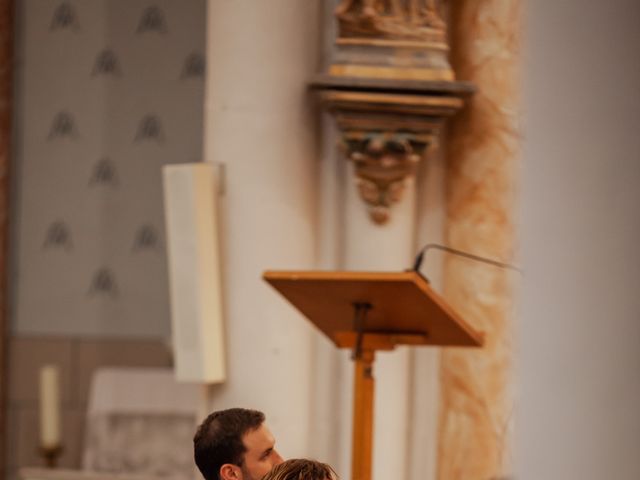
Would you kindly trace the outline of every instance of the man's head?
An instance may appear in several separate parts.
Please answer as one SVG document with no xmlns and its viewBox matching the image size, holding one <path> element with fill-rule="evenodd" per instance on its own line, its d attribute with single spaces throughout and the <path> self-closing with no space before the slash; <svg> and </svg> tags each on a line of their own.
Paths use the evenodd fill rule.
<svg viewBox="0 0 640 480">
<path fill-rule="evenodd" d="M 274 448 L 275 442 L 273 436 L 264 423 L 265 417 L 262 412 L 238 408 L 215 412 L 208 416 L 198 428 L 194 437 L 194 455 L 195 461 L 205 480 L 259 480 L 275 466 L 283 462 L 282 458 Z"/>
<path fill-rule="evenodd" d="M 335 480 L 337 477 L 333 469 L 328 465 L 316 461 L 305 459 L 293 459 L 284 462 L 272 469 L 262 480 Z"/>
</svg>

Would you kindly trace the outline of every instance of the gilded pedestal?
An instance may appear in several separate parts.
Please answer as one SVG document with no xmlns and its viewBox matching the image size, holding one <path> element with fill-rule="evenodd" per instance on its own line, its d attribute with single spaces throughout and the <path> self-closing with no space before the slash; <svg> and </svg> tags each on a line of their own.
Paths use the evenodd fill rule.
<svg viewBox="0 0 640 480">
<path fill-rule="evenodd" d="M 354 162 L 357 188 L 368 207 L 371 219 L 379 225 L 389 221 L 393 204 L 401 200 L 406 178 L 414 175 L 418 163 L 436 143 L 444 121 L 463 107 L 465 97 L 474 91 L 471 83 L 457 81 L 449 63 L 446 27 L 435 0 L 375 0 L 344 0 L 335 11 L 339 29 L 333 60 L 327 74 L 318 76 L 312 85 L 321 91 L 322 102 L 335 117 L 341 133 L 346 157 Z"/>
</svg>

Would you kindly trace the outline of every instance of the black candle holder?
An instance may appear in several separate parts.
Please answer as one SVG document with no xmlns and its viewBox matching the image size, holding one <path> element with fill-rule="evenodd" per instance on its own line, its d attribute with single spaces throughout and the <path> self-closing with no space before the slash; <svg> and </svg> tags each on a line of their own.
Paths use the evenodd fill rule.
<svg viewBox="0 0 640 480">
<path fill-rule="evenodd" d="M 39 450 L 40 455 L 44 458 L 46 467 L 52 469 L 57 467 L 58 459 L 65 449 L 60 445 L 54 446 L 41 446 Z"/>
</svg>

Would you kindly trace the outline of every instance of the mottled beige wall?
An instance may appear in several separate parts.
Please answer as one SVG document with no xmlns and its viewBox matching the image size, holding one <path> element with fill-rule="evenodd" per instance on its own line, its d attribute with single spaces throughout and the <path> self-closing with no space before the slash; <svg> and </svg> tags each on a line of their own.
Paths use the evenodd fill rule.
<svg viewBox="0 0 640 480">
<path fill-rule="evenodd" d="M 582 0 L 565 0 L 561 2 L 529 1 L 525 4 L 524 78 L 523 109 L 526 136 L 523 153 L 520 242 L 522 263 L 526 273 L 518 298 L 517 351 L 517 480 L 577 479 L 581 480 L 640 479 L 640 248 L 640 136 L 637 129 L 640 124 L 640 3 L 636 0 L 614 0 L 586 3 Z"/>
<path fill-rule="evenodd" d="M 458 79 L 473 81 L 479 89 L 464 112 L 453 121 L 448 143 L 447 206 L 446 242 L 450 246 L 503 261 L 513 261 L 516 238 L 514 217 L 520 140 L 518 126 L 520 47 L 520 0 L 462 0 L 452 3 L 452 61 Z M 486 345 L 480 350 L 444 349 L 441 363 L 441 408 L 439 421 L 438 478 L 442 480 L 485 480 L 510 473 L 510 449 L 509 433 L 513 403 L 511 387 L 513 304 L 514 284 L 519 278 L 513 272 L 449 256 L 444 267 L 444 292 L 447 299 L 467 320 L 486 333 Z"/>
</svg>

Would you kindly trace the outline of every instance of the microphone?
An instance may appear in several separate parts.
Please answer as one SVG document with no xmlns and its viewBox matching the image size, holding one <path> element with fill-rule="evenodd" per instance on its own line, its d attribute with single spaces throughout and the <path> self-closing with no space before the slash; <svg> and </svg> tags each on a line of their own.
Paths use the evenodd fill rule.
<svg viewBox="0 0 640 480">
<path fill-rule="evenodd" d="M 416 257 L 413 268 L 412 270 L 420 274 L 420 269 L 426 252 L 430 249 L 436 249 L 476 261 L 502 268 L 514 270 L 522 274 L 521 269 L 514 265 L 494 260 L 489 258 L 483 257 L 450 247 L 438 244 L 428 244 L 421 249 Z"/>
</svg>

